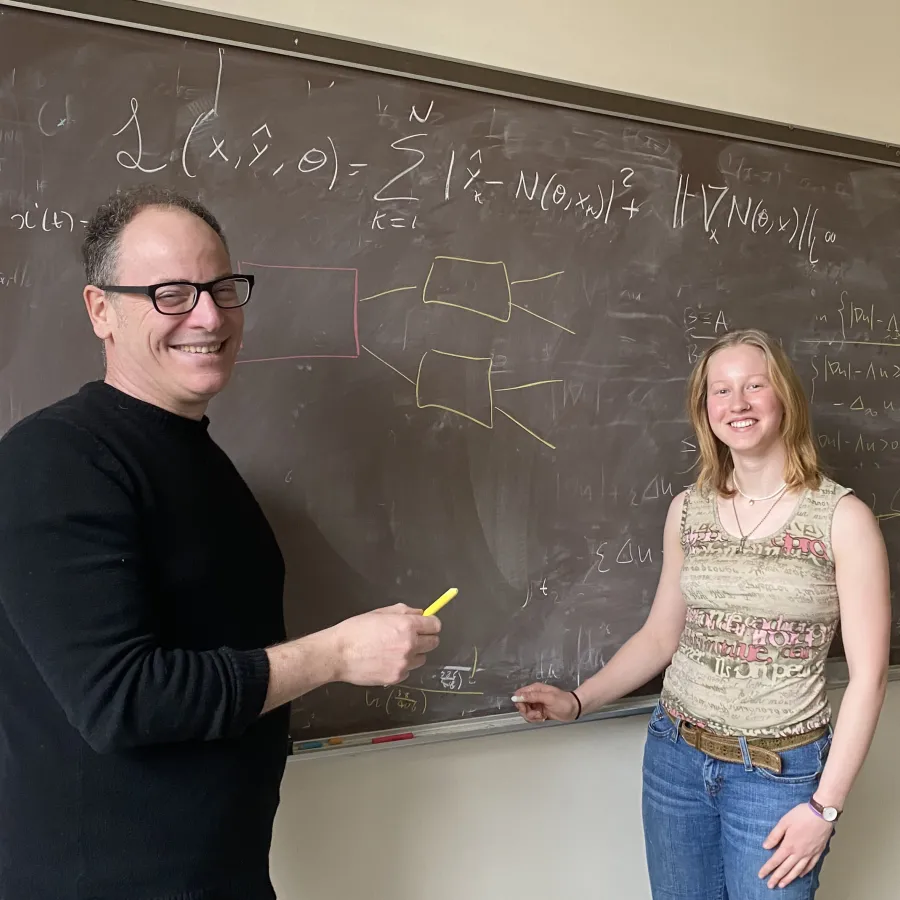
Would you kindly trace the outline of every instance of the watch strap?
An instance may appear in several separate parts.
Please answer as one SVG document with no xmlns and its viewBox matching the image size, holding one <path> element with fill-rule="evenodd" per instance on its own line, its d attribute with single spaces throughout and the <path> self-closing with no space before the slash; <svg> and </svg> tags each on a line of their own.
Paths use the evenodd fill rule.
<svg viewBox="0 0 900 900">
<path fill-rule="evenodd" d="M 811 798 L 808 802 L 811 809 L 821 818 L 825 819 L 826 821 L 833 822 L 840 818 L 842 811 L 832 807 L 826 807 L 814 799 L 816 798 Z M 833 812 L 833 817 L 826 815 L 826 809 Z"/>
</svg>

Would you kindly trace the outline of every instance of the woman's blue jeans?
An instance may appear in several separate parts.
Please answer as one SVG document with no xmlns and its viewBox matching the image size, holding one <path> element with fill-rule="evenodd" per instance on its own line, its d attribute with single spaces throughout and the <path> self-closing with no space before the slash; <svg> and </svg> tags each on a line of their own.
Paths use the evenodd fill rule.
<svg viewBox="0 0 900 900">
<path fill-rule="evenodd" d="M 646 854 L 653 900 L 813 900 L 818 884 L 824 853 L 813 871 L 782 889 L 771 889 L 757 874 L 774 851 L 763 849 L 763 842 L 782 816 L 796 806 L 807 802 L 815 793 L 831 742 L 831 729 L 815 742 L 781 752 L 782 770 L 781 775 L 752 765 L 745 747 L 743 763 L 718 761 L 687 744 L 660 704 L 649 721 L 643 761 L 643 816 Z"/>
</svg>

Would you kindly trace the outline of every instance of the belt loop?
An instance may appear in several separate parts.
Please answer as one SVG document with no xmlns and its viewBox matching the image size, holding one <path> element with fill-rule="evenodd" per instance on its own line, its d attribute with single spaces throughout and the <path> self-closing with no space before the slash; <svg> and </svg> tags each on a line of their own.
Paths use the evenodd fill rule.
<svg viewBox="0 0 900 900">
<path fill-rule="evenodd" d="M 682 719 L 676 716 L 674 719 L 674 724 L 675 726 L 672 733 L 671 741 L 673 744 L 677 744 L 678 740 L 681 735 Z"/>
<path fill-rule="evenodd" d="M 660 704 L 663 712 L 674 726 L 671 737 L 666 738 L 676 744 L 681 733 L 682 719 L 670 712 Z"/>
<path fill-rule="evenodd" d="M 745 771 L 750 772 L 753 768 L 748 743 L 744 736 L 739 736 L 739 744 L 744 765 Z"/>
</svg>

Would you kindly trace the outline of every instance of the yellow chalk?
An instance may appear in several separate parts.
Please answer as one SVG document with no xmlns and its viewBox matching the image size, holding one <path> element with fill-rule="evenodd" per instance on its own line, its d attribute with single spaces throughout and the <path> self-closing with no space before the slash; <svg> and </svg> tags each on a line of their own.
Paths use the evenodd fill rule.
<svg viewBox="0 0 900 900">
<path fill-rule="evenodd" d="M 435 614 L 455 597 L 458 593 L 458 589 L 454 588 L 451 588 L 435 601 L 424 611 L 423 616 L 430 616 Z"/>
</svg>

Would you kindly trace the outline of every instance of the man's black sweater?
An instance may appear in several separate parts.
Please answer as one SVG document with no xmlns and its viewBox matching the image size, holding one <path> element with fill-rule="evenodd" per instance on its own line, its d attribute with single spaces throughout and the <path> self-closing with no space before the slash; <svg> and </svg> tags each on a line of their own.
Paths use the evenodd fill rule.
<svg viewBox="0 0 900 900">
<path fill-rule="evenodd" d="M 275 897 L 268 874 L 268 853 L 288 742 L 288 707 L 261 716 L 270 672 L 264 647 L 285 639 L 282 602 L 284 563 L 273 533 L 245 482 L 208 433 L 208 420 L 190 420 L 137 400 L 99 381 L 10 428 L 0 443 L 0 899 L 5 900 L 251 900 Z"/>
</svg>

